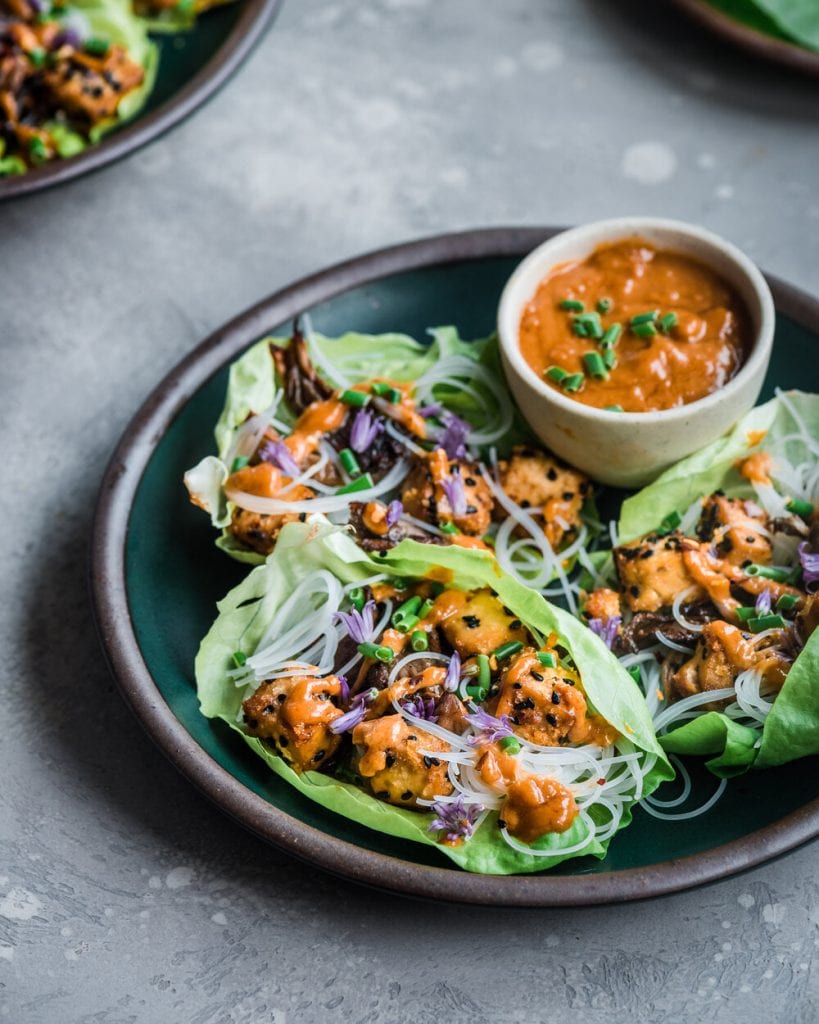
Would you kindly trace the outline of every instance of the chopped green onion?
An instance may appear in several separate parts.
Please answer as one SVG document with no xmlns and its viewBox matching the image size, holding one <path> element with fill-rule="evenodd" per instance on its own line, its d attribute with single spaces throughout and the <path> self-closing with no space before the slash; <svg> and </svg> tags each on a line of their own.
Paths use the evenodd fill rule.
<svg viewBox="0 0 819 1024">
<path fill-rule="evenodd" d="M 395 657 L 395 653 L 389 646 L 372 643 L 362 643 L 357 646 L 357 651 L 365 657 L 375 659 L 382 662 L 387 663 L 391 662 Z"/>
<path fill-rule="evenodd" d="M 554 365 L 548 368 L 545 372 L 546 377 L 559 384 L 569 376 L 569 372 L 558 366 Z"/>
<path fill-rule="evenodd" d="M 504 660 L 513 655 L 518 653 L 522 650 L 524 645 L 521 641 L 510 641 L 501 645 L 492 652 L 495 658 L 499 661 Z"/>
<path fill-rule="evenodd" d="M 434 601 L 428 597 L 420 606 L 417 612 L 419 619 L 425 619 L 433 607 Z"/>
<path fill-rule="evenodd" d="M 423 630 L 416 630 L 412 632 L 411 639 L 411 646 L 414 652 L 422 652 L 428 650 L 428 640 L 427 633 Z"/>
<path fill-rule="evenodd" d="M 553 652 L 547 651 L 541 651 L 537 653 L 537 658 L 540 664 L 546 667 L 553 668 L 557 668 L 557 659 Z"/>
<path fill-rule="evenodd" d="M 108 53 L 109 47 L 109 41 L 100 37 L 89 37 L 83 44 L 85 52 L 91 55 L 103 57 Z"/>
<path fill-rule="evenodd" d="M 459 529 L 454 523 L 445 523 L 440 525 L 441 531 L 446 534 L 453 535 L 460 534 L 461 531 Z"/>
<path fill-rule="evenodd" d="M 390 403 L 395 404 L 401 401 L 402 395 L 400 391 L 392 386 L 384 382 L 377 382 L 370 387 L 373 394 L 383 398 Z"/>
<path fill-rule="evenodd" d="M 641 672 L 639 666 L 635 665 L 627 669 L 628 673 L 634 681 L 636 683 L 640 686 L 642 682 L 641 677 Z"/>
<path fill-rule="evenodd" d="M 604 365 L 607 370 L 611 370 L 617 366 L 617 356 L 615 350 L 611 348 L 608 348 L 603 352 L 602 359 Z"/>
<path fill-rule="evenodd" d="M 46 50 L 41 47 L 37 47 L 28 52 L 28 57 L 32 64 L 35 68 L 39 68 L 44 65 L 46 57 Z"/>
<path fill-rule="evenodd" d="M 519 753 L 521 749 L 521 745 L 518 739 L 514 736 L 507 736 L 502 738 L 499 744 L 500 748 L 505 752 L 512 755 Z"/>
<path fill-rule="evenodd" d="M 795 574 L 793 570 L 772 566 L 756 564 L 750 564 L 744 568 L 744 572 L 749 576 L 756 577 L 762 577 L 777 582 L 789 582 Z"/>
<path fill-rule="evenodd" d="M 596 339 L 602 338 L 604 331 L 600 319 L 599 314 L 595 312 L 577 314 L 573 318 L 573 327 L 576 333 L 584 337 L 590 337 Z M 577 329 L 581 326 L 584 330 L 583 334 Z"/>
<path fill-rule="evenodd" d="M 604 407 L 604 411 L 608 411 L 621 413 L 625 412 L 622 406 L 618 404 L 611 404 L 613 405 L 608 405 Z"/>
<path fill-rule="evenodd" d="M 480 703 L 486 700 L 488 693 L 488 688 L 480 686 L 468 686 L 466 689 L 467 696 Z"/>
<path fill-rule="evenodd" d="M 576 336 L 585 338 L 589 336 L 589 332 L 585 323 L 576 319 L 575 318 L 572 325 L 573 331 Z"/>
<path fill-rule="evenodd" d="M 754 633 L 758 633 L 768 629 L 781 628 L 785 627 L 785 622 L 783 618 L 775 613 L 763 616 L 750 618 L 747 622 L 749 630 Z"/>
<path fill-rule="evenodd" d="M 357 477 L 361 475 L 362 470 L 353 451 L 349 448 L 344 448 L 339 453 L 339 459 L 344 469 L 350 476 Z"/>
<path fill-rule="evenodd" d="M 622 326 L 618 323 L 614 323 L 608 327 L 600 340 L 601 347 L 606 348 L 611 348 L 616 345 L 622 332 Z"/>
<path fill-rule="evenodd" d="M 676 529 L 680 525 L 682 520 L 680 515 L 677 511 L 673 511 L 664 517 L 660 524 L 659 528 L 655 531 L 658 536 L 664 535 Z"/>
<path fill-rule="evenodd" d="M 364 473 L 362 476 L 340 488 L 335 493 L 339 495 L 343 494 L 354 493 L 368 489 L 374 486 L 374 482 L 370 473 Z"/>
<path fill-rule="evenodd" d="M 776 610 L 785 612 L 793 610 L 798 604 L 800 599 L 794 595 L 785 593 L 779 597 L 776 603 Z"/>
<path fill-rule="evenodd" d="M 420 620 L 417 615 L 410 615 L 395 624 L 395 628 L 404 633 L 411 633 L 418 624 Z"/>
<path fill-rule="evenodd" d="M 42 163 L 48 159 L 48 152 L 44 141 L 38 137 L 34 137 L 29 144 L 29 154 L 33 162 L 38 163 Z"/>
<path fill-rule="evenodd" d="M 659 327 L 662 332 L 668 334 L 673 327 L 677 325 L 678 321 L 678 318 L 676 313 L 672 311 L 665 314 L 657 321 Z"/>
<path fill-rule="evenodd" d="M 581 373 L 576 373 L 564 379 L 561 385 L 566 392 L 577 392 L 583 387 L 584 381 L 584 375 Z"/>
<path fill-rule="evenodd" d="M 582 301 L 570 299 L 564 299 L 559 303 L 559 307 L 563 310 L 577 312 L 583 312 L 584 308 L 584 304 Z"/>
<path fill-rule="evenodd" d="M 589 352 L 583 355 L 583 361 L 585 365 L 587 374 L 592 377 L 599 380 L 604 380 L 608 377 L 606 367 L 601 356 L 598 352 Z"/>
<path fill-rule="evenodd" d="M 630 320 L 630 324 L 632 327 L 646 323 L 653 322 L 657 317 L 660 311 L 656 310 L 652 310 L 633 316 Z"/>
<path fill-rule="evenodd" d="M 597 301 L 596 308 L 599 314 L 604 314 L 609 312 L 613 305 L 613 301 L 609 297 L 604 297 Z"/>
<path fill-rule="evenodd" d="M 238 650 L 232 653 L 232 659 L 236 667 L 242 667 L 246 664 L 247 660 L 247 655 L 240 650 Z"/>
<path fill-rule="evenodd" d="M 747 607 L 741 607 L 737 608 L 735 614 L 740 621 L 744 623 L 751 619 L 756 617 L 756 609 L 752 606 Z"/>
<path fill-rule="evenodd" d="M 249 464 L 250 460 L 249 456 L 238 456 L 233 461 L 231 468 L 231 473 L 234 473 L 245 467 Z"/>
<path fill-rule="evenodd" d="M 348 596 L 353 607 L 360 612 L 363 608 L 366 600 L 364 588 L 356 587 L 351 590 Z"/>
<path fill-rule="evenodd" d="M 488 656 L 483 654 L 477 655 L 478 673 L 478 682 L 480 686 L 488 690 L 491 684 L 491 680 L 490 665 Z"/>
<path fill-rule="evenodd" d="M 421 606 L 422 598 L 418 595 L 410 598 L 398 607 L 394 613 L 392 619 L 394 624 L 398 620 L 407 616 L 416 614 Z"/>
<path fill-rule="evenodd" d="M 641 323 L 632 326 L 632 332 L 639 337 L 648 338 L 655 336 L 657 332 L 656 328 L 653 323 L 649 322 Z"/>
<path fill-rule="evenodd" d="M 799 499 L 791 499 L 786 505 L 786 509 L 793 514 L 805 518 L 810 517 L 814 511 L 813 503 Z"/>
<path fill-rule="evenodd" d="M 366 406 L 370 401 L 370 396 L 364 392 L 349 389 L 345 389 L 339 396 L 340 401 L 348 405 L 360 408 Z"/>
</svg>

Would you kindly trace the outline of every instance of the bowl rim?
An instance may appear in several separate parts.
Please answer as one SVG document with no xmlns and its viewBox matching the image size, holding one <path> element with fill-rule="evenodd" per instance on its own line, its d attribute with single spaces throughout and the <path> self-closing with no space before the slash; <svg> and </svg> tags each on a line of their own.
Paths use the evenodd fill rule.
<svg viewBox="0 0 819 1024">
<path fill-rule="evenodd" d="M 0 202 L 37 193 L 101 169 L 160 137 L 190 116 L 221 89 L 249 55 L 279 11 L 283 0 L 244 0 L 236 21 L 209 60 L 176 92 L 157 108 L 147 113 L 141 112 L 102 140 L 73 157 L 57 160 L 21 175 L 0 179 Z"/>
<path fill-rule="evenodd" d="M 707 413 L 739 392 L 750 378 L 764 371 L 772 349 L 775 323 L 775 308 L 770 288 L 758 267 L 739 247 L 710 230 L 688 222 L 673 219 L 647 216 L 623 216 L 589 222 L 556 234 L 531 251 L 515 269 L 505 285 L 498 304 L 497 326 L 500 348 L 504 363 L 527 385 L 558 408 L 577 417 L 609 424 L 617 423 L 633 427 L 672 423 Z M 580 244 L 587 237 L 610 233 L 612 242 L 644 230 L 682 234 L 719 252 L 732 263 L 759 304 L 760 318 L 748 359 L 723 387 L 692 402 L 662 410 L 632 411 L 617 412 L 578 402 L 562 394 L 542 381 L 523 356 L 519 343 L 520 314 L 527 299 L 516 296 L 521 280 L 529 276 L 533 267 L 543 264 L 542 280 L 550 270 L 559 265 L 563 260 L 549 260 L 549 253 L 563 243 L 577 240 Z M 591 248 L 606 243 L 596 240 Z M 707 259 L 698 257 L 698 261 L 707 265 Z"/>
<path fill-rule="evenodd" d="M 561 228 L 505 227 L 445 234 L 384 248 L 332 266 L 301 279 L 272 294 L 216 330 L 181 360 L 149 394 L 121 436 L 104 473 L 95 510 L 89 557 L 89 582 L 95 623 L 107 663 L 125 701 L 151 739 L 178 770 L 218 808 L 260 838 L 305 863 L 349 881 L 396 894 L 439 902 L 516 907 L 577 907 L 626 902 L 671 894 L 731 876 L 783 855 L 819 837 L 819 797 L 753 833 L 703 852 L 639 868 L 575 875 L 493 876 L 470 874 L 449 866 L 431 867 L 362 848 L 295 819 L 246 787 L 204 751 L 179 721 L 155 684 L 140 651 L 128 605 L 124 553 L 132 504 L 147 464 L 174 418 L 203 383 L 265 333 L 310 306 L 393 274 L 472 260 L 519 257 Z M 781 312 L 819 335 L 819 300 L 792 286 L 771 278 Z"/>
</svg>

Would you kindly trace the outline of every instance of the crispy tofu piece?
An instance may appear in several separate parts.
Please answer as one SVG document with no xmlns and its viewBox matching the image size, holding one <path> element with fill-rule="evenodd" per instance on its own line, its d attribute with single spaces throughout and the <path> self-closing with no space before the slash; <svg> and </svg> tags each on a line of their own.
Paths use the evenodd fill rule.
<svg viewBox="0 0 819 1024">
<path fill-rule="evenodd" d="M 703 600 L 706 596 L 705 591 L 695 583 L 685 564 L 681 548 L 682 536 L 677 530 L 665 536 L 650 534 L 637 541 L 616 547 L 613 553 L 621 590 L 623 602 L 632 612 L 653 611 L 670 608 L 677 594 L 690 588 L 687 604 Z"/>
<path fill-rule="evenodd" d="M 583 609 L 586 619 L 598 619 L 604 621 L 622 616 L 622 611 L 619 594 L 614 590 L 607 588 L 599 588 L 589 593 Z"/>
<path fill-rule="evenodd" d="M 705 500 L 696 532 L 702 541 L 711 541 L 715 546 L 719 557 L 730 564 L 741 566 L 749 562 L 769 565 L 772 559 L 772 550 L 770 540 L 758 531 L 765 527 L 766 517 L 762 509 L 757 513 L 748 512 L 746 501 L 715 494 Z"/>
<path fill-rule="evenodd" d="M 512 641 L 527 642 L 527 633 L 521 622 L 512 615 L 490 591 L 484 590 L 465 595 L 457 594 L 451 606 L 451 613 L 442 618 L 441 627 L 451 646 L 464 658 L 480 654 L 487 655 L 503 644 Z"/>
<path fill-rule="evenodd" d="M 401 500 L 406 512 L 415 517 L 436 526 L 453 524 L 465 534 L 472 536 L 484 535 L 490 526 L 494 501 L 492 495 L 477 466 L 468 460 L 449 459 L 443 449 L 437 449 L 423 459 L 418 459 L 402 487 Z M 464 500 L 464 510 L 454 509 L 449 496 L 451 492 L 444 483 L 458 477 Z"/>
<path fill-rule="evenodd" d="M 503 672 L 494 712 L 495 716 L 508 715 L 516 733 L 531 742 L 546 746 L 555 746 L 573 742 L 583 742 L 587 735 L 587 705 L 584 695 L 564 675 L 559 668 L 549 668 L 541 665 L 532 649 L 524 649 Z"/>
<path fill-rule="evenodd" d="M 341 699 L 341 684 L 335 676 L 320 677 L 296 676 L 265 682 L 243 703 L 244 719 L 248 733 L 271 742 L 284 759 L 299 771 L 315 769 L 333 755 L 342 739 L 330 731 L 330 724 L 343 713 L 338 705 Z"/>
<path fill-rule="evenodd" d="M 359 723 L 352 732 L 352 739 L 357 755 L 357 770 L 376 797 L 401 807 L 416 807 L 418 799 L 430 799 L 452 793 L 453 787 L 448 777 L 446 762 L 435 757 L 435 752 L 447 752 L 449 748 L 445 741 L 408 723 L 401 715 L 395 714 Z"/>
<path fill-rule="evenodd" d="M 558 547 L 567 535 L 576 531 L 580 524 L 580 514 L 585 500 L 591 489 L 589 481 L 583 474 L 562 464 L 546 452 L 520 446 L 514 449 L 509 459 L 500 461 L 498 467 L 500 484 L 507 495 L 523 508 L 541 507 L 545 535 L 553 547 Z"/>
<path fill-rule="evenodd" d="M 93 125 L 115 116 L 120 102 L 124 96 L 142 83 L 144 76 L 144 69 L 129 57 L 126 50 L 120 45 L 115 44 L 110 46 L 106 54 L 100 58 L 77 51 L 52 69 L 46 68 L 43 72 L 43 83 L 53 102 L 72 116 L 79 117 Z"/>
</svg>

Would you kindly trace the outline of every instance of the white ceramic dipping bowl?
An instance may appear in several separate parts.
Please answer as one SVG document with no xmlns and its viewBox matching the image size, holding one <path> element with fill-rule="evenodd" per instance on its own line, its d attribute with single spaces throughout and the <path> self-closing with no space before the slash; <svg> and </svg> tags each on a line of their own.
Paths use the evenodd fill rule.
<svg viewBox="0 0 819 1024">
<path fill-rule="evenodd" d="M 506 376 L 521 413 L 540 440 L 556 454 L 602 483 L 631 488 L 645 485 L 664 469 L 728 431 L 755 403 L 763 383 L 773 344 L 775 313 L 771 293 L 759 269 L 736 246 L 699 227 L 677 221 L 647 217 L 629 217 L 596 222 L 560 233 L 536 248 L 518 266 L 506 284 L 499 305 L 498 328 L 502 360 Z M 660 249 L 688 256 L 711 268 L 734 287 L 749 311 L 752 336 L 748 358 L 737 374 L 720 389 L 697 401 L 666 410 L 636 413 L 607 411 L 577 402 L 546 384 L 526 362 L 518 345 L 521 315 L 542 281 L 555 266 L 587 258 L 599 245 L 640 237 Z"/>
</svg>

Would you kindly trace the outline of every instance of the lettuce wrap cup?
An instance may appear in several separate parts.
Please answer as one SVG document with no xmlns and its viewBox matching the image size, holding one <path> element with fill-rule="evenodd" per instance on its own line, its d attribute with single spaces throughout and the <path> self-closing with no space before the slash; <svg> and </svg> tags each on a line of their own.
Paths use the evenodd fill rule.
<svg viewBox="0 0 819 1024">
<path fill-rule="evenodd" d="M 722 638 L 756 651 L 756 663 L 770 669 L 767 680 L 752 668 L 742 672 L 710 701 L 708 688 L 666 708 L 651 692 L 654 688 L 662 698 L 663 685 L 653 674 L 645 684 L 663 748 L 670 753 L 708 756 L 708 768 L 721 778 L 737 775 L 752 767 L 765 769 L 819 752 L 819 631 L 814 631 L 819 613 L 813 593 L 819 581 L 819 396 L 793 391 L 781 394 L 746 415 L 730 434 L 674 466 L 623 504 L 618 527 L 621 550 L 638 552 L 639 538 L 659 534 L 690 547 L 701 572 L 685 582 L 711 584 L 704 594 L 718 603 L 695 622 L 679 591 L 674 603 L 672 629 L 687 628 L 689 634 L 670 638 L 661 628 L 664 657 L 679 657 L 673 645 L 696 652 L 673 678 L 695 679 L 690 666 L 699 659 L 697 679 L 704 680 L 708 655 L 722 656 L 731 646 L 706 650 L 705 632 L 720 627 Z M 713 522 L 721 509 L 739 513 L 745 529 L 734 532 Z M 626 655 L 623 661 L 650 667 L 644 655 Z M 750 552 L 746 559 L 737 550 L 744 544 Z"/>
<path fill-rule="evenodd" d="M 274 552 L 218 605 L 219 614 L 195 659 L 197 688 L 202 713 L 225 721 L 287 783 L 326 808 L 380 832 L 432 846 L 466 870 L 482 873 L 529 873 L 550 868 L 573 856 L 603 857 L 613 834 L 630 822 L 634 803 L 674 774 L 656 739 L 642 694 L 604 645 L 575 619 L 502 572 L 489 553 L 406 541 L 373 559 L 342 529 L 317 516 L 285 527 Z M 540 802 L 536 810 L 570 811 L 553 830 L 537 836 L 515 827 L 533 791 Z M 427 769 L 406 769 L 409 740 L 418 743 Z M 556 735 L 545 745 L 538 729 L 560 729 L 557 713 L 578 732 Z M 379 729 L 390 732 L 391 750 L 377 750 L 372 740 Z M 535 694 L 508 706 L 511 714 L 501 713 L 507 693 Z M 540 695 L 546 702 L 545 718 L 535 706 Z M 474 653 L 501 640 L 491 654 Z M 296 711 L 312 727 L 291 720 Z M 389 772 L 406 771 L 398 783 Z"/>
</svg>

